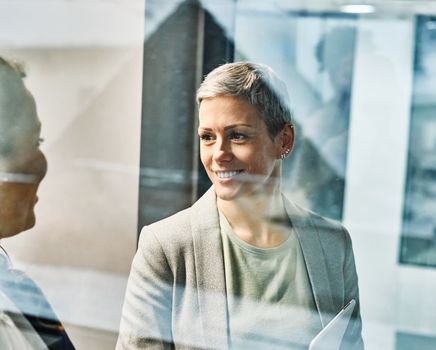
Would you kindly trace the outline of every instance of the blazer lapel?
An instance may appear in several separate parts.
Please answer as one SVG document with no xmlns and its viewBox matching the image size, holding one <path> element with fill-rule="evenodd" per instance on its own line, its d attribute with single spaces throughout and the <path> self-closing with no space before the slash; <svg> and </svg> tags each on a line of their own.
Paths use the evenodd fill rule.
<svg viewBox="0 0 436 350">
<path fill-rule="evenodd" d="M 323 328 L 329 322 L 333 316 L 331 313 L 334 307 L 331 287 L 327 272 L 326 263 L 324 254 L 319 237 L 319 233 L 317 228 L 312 221 L 309 213 L 299 208 L 284 197 L 283 197 L 287 213 L 291 221 L 300 243 L 308 274 L 314 296 L 316 306 L 318 310 Z"/>
<path fill-rule="evenodd" d="M 226 292 L 224 269 L 224 263 L 218 213 L 215 194 L 212 186 L 191 208 L 191 225 L 193 238 L 199 308 L 200 316 L 202 320 L 203 330 L 205 337 L 206 348 L 223 349 L 228 348 L 228 326 Z"/>
</svg>

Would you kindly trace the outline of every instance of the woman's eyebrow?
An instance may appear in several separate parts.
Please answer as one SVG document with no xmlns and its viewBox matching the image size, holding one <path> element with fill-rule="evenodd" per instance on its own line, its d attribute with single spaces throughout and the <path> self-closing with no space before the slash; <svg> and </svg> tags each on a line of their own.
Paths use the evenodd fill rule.
<svg viewBox="0 0 436 350">
<path fill-rule="evenodd" d="M 242 126 L 249 127 L 253 128 L 254 126 L 250 124 L 242 123 L 237 123 L 239 124 L 235 124 L 229 125 L 225 127 L 224 126 L 224 130 L 230 129 L 233 128 Z"/>
<path fill-rule="evenodd" d="M 232 124 L 224 127 L 224 130 L 234 129 L 233 128 L 244 126 L 243 127 L 255 128 L 256 127 L 250 124 L 242 123 L 238 123 L 236 124 Z M 200 126 L 199 126 L 198 130 L 209 131 L 213 131 L 213 128 L 206 127 Z"/>
</svg>

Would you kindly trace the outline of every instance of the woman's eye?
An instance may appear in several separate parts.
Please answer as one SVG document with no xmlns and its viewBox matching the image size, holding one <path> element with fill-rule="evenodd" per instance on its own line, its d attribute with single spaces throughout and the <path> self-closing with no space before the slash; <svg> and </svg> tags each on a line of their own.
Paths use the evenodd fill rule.
<svg viewBox="0 0 436 350">
<path fill-rule="evenodd" d="M 233 140 L 240 141 L 246 140 L 247 139 L 247 135 L 239 132 L 233 132 L 230 134 L 230 138 Z"/>
<path fill-rule="evenodd" d="M 213 140 L 213 136 L 210 134 L 200 134 L 199 136 L 201 141 L 205 142 L 209 142 Z"/>
<path fill-rule="evenodd" d="M 40 138 L 42 137 L 38 138 L 38 139 L 37 143 L 38 147 L 42 145 L 44 141 L 44 138 Z"/>
</svg>

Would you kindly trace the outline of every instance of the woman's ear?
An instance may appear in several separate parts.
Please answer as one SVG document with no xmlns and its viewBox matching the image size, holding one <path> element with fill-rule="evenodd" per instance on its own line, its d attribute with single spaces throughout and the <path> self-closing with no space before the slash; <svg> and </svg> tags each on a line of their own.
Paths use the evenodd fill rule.
<svg viewBox="0 0 436 350">
<path fill-rule="evenodd" d="M 280 143 L 281 147 L 280 152 L 280 158 L 283 159 L 287 156 L 289 155 L 293 148 L 295 135 L 294 127 L 291 123 L 287 123 L 283 128 L 280 134 Z"/>
</svg>

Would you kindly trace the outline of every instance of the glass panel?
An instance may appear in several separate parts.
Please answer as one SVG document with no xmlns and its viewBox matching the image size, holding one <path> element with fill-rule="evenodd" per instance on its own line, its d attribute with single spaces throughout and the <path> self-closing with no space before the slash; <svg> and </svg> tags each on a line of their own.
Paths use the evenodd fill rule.
<svg viewBox="0 0 436 350">
<path fill-rule="evenodd" d="M 34 99 L 42 130 L 34 123 L 28 136 L 20 138 L 19 118 L 21 114 L 35 122 L 32 96 L 6 81 L 0 70 L 0 163 L 0 230 L 20 221 L 7 215 L 30 202 L 25 232 L 2 238 L 0 256 L 0 349 L 2 331 L 9 321 L 21 322 L 14 311 L 43 306 L 39 316 L 55 319 L 47 303 L 53 308 L 77 349 L 114 349 L 128 274 L 136 247 L 138 229 L 190 205 L 210 186 L 198 157 L 197 114 L 194 94 L 202 76 L 219 64 L 233 60 L 266 63 L 287 82 L 296 131 L 296 143 L 291 155 L 283 162 L 283 189 L 288 199 L 323 216 L 341 221 L 350 232 L 359 280 L 363 333 L 366 349 L 435 349 L 436 329 L 436 169 L 436 5 L 430 1 L 402 4 L 398 1 L 378 1 L 371 14 L 347 14 L 337 1 L 163 0 L 145 0 L 117 1 L 81 1 L 59 0 L 18 1 L 0 0 L 0 56 L 24 64 L 24 83 Z M 321 328 L 319 306 L 310 298 L 313 286 L 305 279 L 302 290 L 313 313 L 287 309 L 283 317 L 261 302 L 249 300 L 237 291 L 240 273 L 236 268 L 233 274 L 219 276 L 223 285 L 237 292 L 222 303 L 221 321 L 226 322 L 226 313 L 242 304 L 249 319 L 227 317 L 249 336 L 249 348 L 290 347 L 289 327 L 296 324 L 294 341 L 308 343 Z M 223 242 L 229 271 L 235 266 L 229 257 L 237 244 L 245 252 L 260 253 L 236 235 L 223 214 L 219 224 L 226 235 L 202 251 L 205 265 L 205 272 L 217 267 L 215 249 Z M 264 264 L 262 252 L 257 259 L 241 259 L 252 276 L 263 278 L 261 283 L 276 298 L 275 270 L 287 276 L 294 264 Z M 209 345 L 215 337 L 201 338 L 201 317 L 193 317 L 193 322 L 181 322 L 176 330 L 171 309 L 169 319 L 162 317 L 165 329 L 188 344 Z M 222 302 L 214 293 L 195 294 L 197 287 L 173 290 L 174 282 L 150 303 L 144 303 L 133 310 L 138 312 L 168 296 L 171 302 L 188 290 L 194 304 L 202 298 Z M 10 164 L 11 140 L 33 150 L 32 156 Z M 11 274 L 18 286 L 16 303 L 6 304 Z M 181 253 L 202 242 L 189 241 L 161 265 L 181 258 Z M 172 270 L 181 278 L 190 271 L 183 264 Z M 142 248 L 151 256 L 161 249 L 150 245 Z M 334 256 L 342 248 L 328 240 Z M 316 269 L 326 266 L 322 250 Z M 197 315 L 197 308 L 184 308 L 188 316 Z M 218 324 L 215 312 L 213 318 L 205 333 Z M 248 288 L 258 300 L 260 288 Z M 300 242 L 288 240 L 287 245 L 301 248 Z M 234 171 L 221 171 L 222 178 L 231 177 Z M 331 270 L 337 272 L 345 268 L 339 262 Z M 329 236 L 314 230 L 320 241 Z M 38 149 L 46 155 L 48 171 Z M 300 263 L 303 279 L 308 268 Z M 18 202 L 11 201 L 11 193 L 21 198 Z M 22 102 L 10 104 L 13 95 Z M 287 246 L 269 252 L 280 254 Z M 298 321 L 300 316 L 307 321 L 303 327 Z M 16 333 L 11 340 L 23 341 Z M 32 229 L 34 204 L 36 223 Z"/>
<path fill-rule="evenodd" d="M 435 139 L 435 63 L 434 8 L 425 8 L 432 16 L 413 16 L 414 11 L 421 12 L 424 8 L 417 6 L 406 10 L 390 2 L 372 8 L 373 14 L 344 14 L 338 5 L 327 5 L 319 10 L 316 4 L 311 2 L 303 9 L 290 1 L 261 2 L 240 0 L 237 5 L 235 47 L 236 60 L 261 62 L 269 65 L 286 81 L 297 128 L 295 150 L 284 163 L 282 180 L 285 194 L 293 201 L 322 215 L 342 221 L 351 234 L 359 279 L 364 340 L 368 349 L 420 349 L 433 344 L 436 333 L 434 327 L 436 314 L 428 311 L 434 309 L 435 271 L 421 266 L 435 266 L 435 184 L 434 169 Z M 416 50 L 415 64 L 412 58 Z"/>
<path fill-rule="evenodd" d="M 38 190 L 38 202 L 35 208 L 36 223 L 33 229 L 2 240 L 1 244 L 9 254 L 13 268 L 25 272 L 32 282 L 26 286 L 37 285 L 64 325 L 71 340 L 78 349 L 113 349 L 117 337 L 125 288 L 132 258 L 136 248 L 141 108 L 142 60 L 144 30 L 144 1 L 39 1 L 0 1 L 0 56 L 22 64 L 26 75 L 24 83 L 35 101 L 37 114 L 41 123 L 41 150 L 47 159 L 48 171 Z M 15 173 L 30 171 L 33 175 L 34 169 L 17 168 L 7 163 L 0 154 L 0 189 L 4 189 L 6 185 L 23 188 L 31 185 L 17 182 L 31 179 Z M 15 95 L 30 102 L 31 97 L 10 84 L 9 89 L 0 93 L 0 108 L 1 148 L 5 129 L 10 137 L 15 131 L 4 124 L 5 97 Z M 20 283 L 11 299 L 18 308 L 25 307 L 21 302 L 36 308 L 40 295 L 35 286 L 29 289 L 27 294 Z M 25 104 L 17 102 L 9 117 L 17 117 L 15 127 L 20 127 L 19 114 L 25 119 L 31 118 Z M 0 190 L 0 203 L 3 208 L 11 196 Z M 24 210 L 24 197 L 14 205 Z M 2 270 L 1 277 L 14 276 L 18 273 L 7 273 Z M 0 316 L 2 312 L 3 289 L 0 293 Z M 17 145 L 24 140 L 18 140 L 21 131 L 17 131 Z M 5 344 L 0 340 L 0 349 Z M 32 309 L 28 313 L 40 312 Z M 16 216 L 8 222 L 16 221 Z"/>
<path fill-rule="evenodd" d="M 416 33 L 413 93 L 409 142 L 408 165 L 401 247 L 400 261 L 404 263 L 436 267 L 436 121 L 436 95 L 435 91 L 436 81 L 436 17 L 426 16 L 419 16 L 416 25 Z"/>
<path fill-rule="evenodd" d="M 249 2 L 241 1 L 238 7 L 236 24 L 235 45 L 237 60 L 247 60 L 266 64 L 272 67 L 287 83 L 293 111 L 297 137 L 292 156 L 285 161 L 283 171 L 283 188 L 296 202 L 325 216 L 337 219 L 342 219 L 346 171 L 349 121 L 355 45 L 356 25 L 355 17 L 351 15 L 329 14 L 305 14 L 282 11 L 274 6 L 267 10 L 254 6 Z"/>
</svg>

